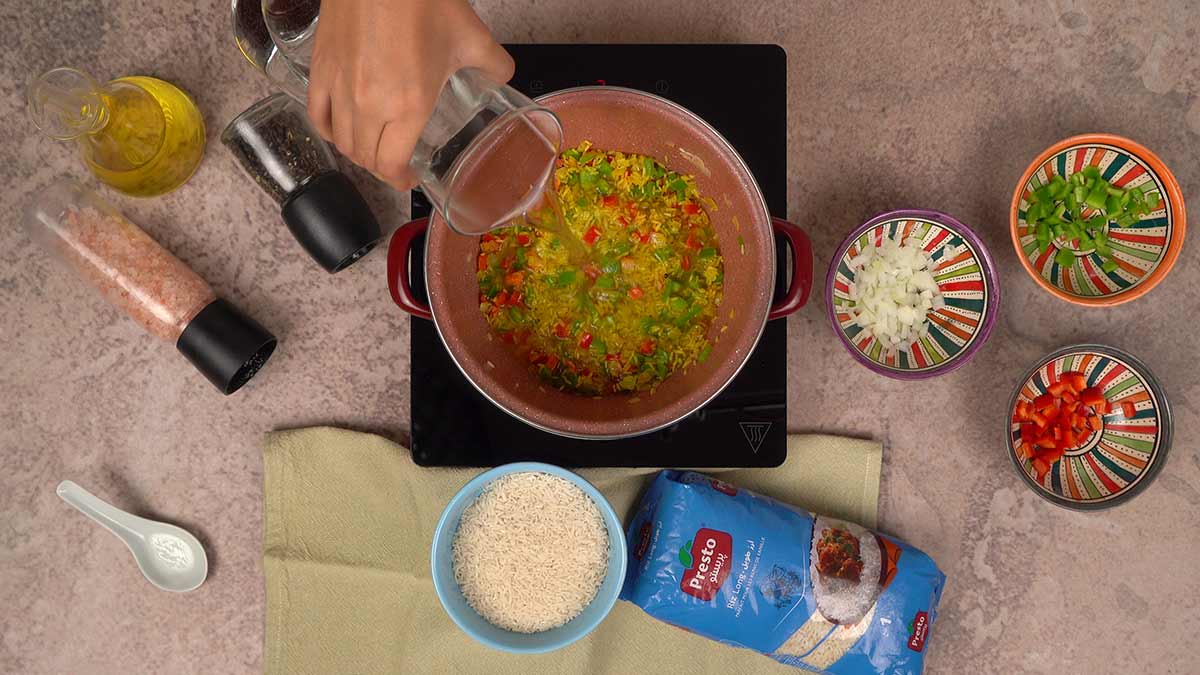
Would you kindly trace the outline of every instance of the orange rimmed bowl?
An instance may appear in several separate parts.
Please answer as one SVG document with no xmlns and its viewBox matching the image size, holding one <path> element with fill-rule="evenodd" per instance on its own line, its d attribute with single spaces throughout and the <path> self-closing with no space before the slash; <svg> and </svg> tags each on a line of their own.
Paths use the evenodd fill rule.
<svg viewBox="0 0 1200 675">
<path fill-rule="evenodd" d="M 1147 293 L 1163 279 L 1176 262 L 1183 243 L 1186 227 L 1184 200 L 1177 180 L 1156 154 L 1132 140 L 1111 134 L 1085 134 L 1062 140 L 1044 151 L 1030 164 L 1016 186 L 1010 212 L 1010 235 L 1019 260 L 1040 287 L 1069 302 L 1087 306 L 1112 306 L 1133 300 Z M 1118 269 L 1108 273 L 1100 269 L 1103 261 L 1093 249 L 1081 250 L 1073 248 L 1070 242 L 1055 239 L 1045 253 L 1039 251 L 1034 230 L 1024 221 L 1030 193 L 1057 175 L 1067 178 L 1087 166 L 1096 166 L 1109 183 L 1122 188 L 1141 187 L 1144 192 L 1155 191 L 1161 196 L 1157 208 L 1129 227 L 1111 227 L 1107 233 Z M 1060 248 L 1069 248 L 1075 255 L 1070 267 L 1060 266 L 1054 258 Z"/>
</svg>

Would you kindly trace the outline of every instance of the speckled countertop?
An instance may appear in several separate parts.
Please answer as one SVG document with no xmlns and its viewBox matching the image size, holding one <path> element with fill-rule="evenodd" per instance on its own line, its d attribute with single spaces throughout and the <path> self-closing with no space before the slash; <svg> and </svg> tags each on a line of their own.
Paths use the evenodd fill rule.
<svg viewBox="0 0 1200 675">
<path fill-rule="evenodd" d="M 479 0 L 480 12 L 502 41 L 774 42 L 786 47 L 789 59 L 789 213 L 812 236 L 820 272 L 844 232 L 876 211 L 913 206 L 943 209 L 976 228 L 997 259 L 1005 298 L 998 327 L 974 363 L 948 376 L 916 384 L 887 380 L 855 364 L 830 332 L 819 297 L 790 321 L 789 428 L 875 437 L 885 442 L 881 527 L 930 552 L 949 576 L 929 661 L 929 673 L 1195 672 L 1195 638 L 1200 632 L 1200 453 L 1200 373 L 1192 323 L 1200 309 L 1200 275 L 1194 231 L 1173 273 L 1151 295 L 1115 310 L 1075 309 L 1039 290 L 1020 268 L 1005 231 L 1012 186 L 1036 152 L 1072 133 L 1100 130 L 1136 137 L 1172 166 L 1194 211 L 1200 208 L 1200 14 L 1189 0 L 1129 4 L 1108 0 L 802 3 L 785 0 L 689 3 Z M 7 2 L 0 3 L 0 184 L 0 669 L 9 672 L 251 672 L 261 669 L 263 614 L 260 436 L 269 429 L 324 423 L 407 439 L 407 319 L 388 299 L 380 253 L 333 277 L 317 270 L 287 234 L 272 203 L 241 175 L 216 138 L 226 122 L 269 89 L 233 46 L 225 2 Z M 138 223 L 281 337 L 281 349 L 259 376 L 237 395 L 223 399 L 168 344 L 158 344 L 51 266 L 18 227 L 24 195 L 57 175 L 85 173 L 68 148 L 40 139 L 22 115 L 25 82 L 40 70 L 71 63 L 102 77 L 147 73 L 174 81 L 194 95 L 208 122 L 209 150 L 195 178 L 169 197 L 141 202 L 102 191 Z M 1053 347 L 1096 339 L 1133 351 L 1159 375 L 1176 413 L 1176 442 L 1164 472 L 1146 493 L 1117 510 L 1084 516 L 1042 502 L 1019 482 L 1004 451 L 1001 420 L 1016 377 Z M 208 583 L 185 597 L 158 592 L 141 579 L 121 544 L 55 498 L 54 484 L 68 477 L 133 511 L 176 521 L 202 536 L 213 564 Z M 357 175 L 389 227 L 404 221 L 408 200 Z"/>
</svg>

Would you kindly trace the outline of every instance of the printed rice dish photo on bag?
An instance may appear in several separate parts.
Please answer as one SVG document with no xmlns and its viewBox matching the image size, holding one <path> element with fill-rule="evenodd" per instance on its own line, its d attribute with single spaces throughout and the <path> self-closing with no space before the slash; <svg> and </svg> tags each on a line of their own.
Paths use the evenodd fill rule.
<svg viewBox="0 0 1200 675">
<path fill-rule="evenodd" d="M 668 470 L 660 472 L 644 495 L 627 532 L 629 565 L 621 597 L 659 620 L 728 645 L 751 649 L 796 668 L 835 675 L 887 673 L 921 673 L 945 578 L 931 558 L 907 544 L 849 522 L 817 515 L 694 472 Z"/>
<path fill-rule="evenodd" d="M 810 563 L 815 600 L 822 615 L 833 623 L 850 624 L 860 620 L 874 604 L 880 592 L 879 580 L 882 572 L 880 546 L 874 534 L 855 524 L 834 520 L 819 516 L 815 521 Z"/>
</svg>

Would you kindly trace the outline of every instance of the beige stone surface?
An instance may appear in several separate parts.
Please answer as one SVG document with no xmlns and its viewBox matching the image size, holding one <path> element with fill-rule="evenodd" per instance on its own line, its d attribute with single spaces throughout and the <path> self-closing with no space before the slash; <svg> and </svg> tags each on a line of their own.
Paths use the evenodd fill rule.
<svg viewBox="0 0 1200 675">
<path fill-rule="evenodd" d="M 1174 169 L 1188 198 L 1200 209 L 1200 13 L 1190 0 L 1121 3 L 1113 0 L 835 3 L 479 0 L 480 12 L 502 40 L 518 42 L 775 42 L 789 52 L 789 213 L 812 234 L 820 277 L 842 233 L 877 211 L 903 207 L 937 207 L 976 227 L 998 261 L 1004 295 L 1001 321 L 974 363 L 946 377 L 915 383 L 890 381 L 857 366 L 834 338 L 819 298 L 790 320 L 790 429 L 875 437 L 885 442 L 881 527 L 930 552 L 950 577 L 932 639 L 929 673 L 1194 672 L 1195 637 L 1200 633 L 1200 582 L 1193 569 L 1200 554 L 1200 381 L 1193 325 L 1200 303 L 1196 241 L 1189 241 L 1174 272 L 1149 296 L 1119 309 L 1084 311 L 1040 291 L 1021 269 L 1008 241 L 1007 208 L 1014 183 L 1035 153 L 1068 134 L 1098 130 L 1130 135 L 1152 148 Z M 0 670 L 17 673 L 254 672 L 261 667 L 263 614 L 260 438 L 267 430 L 319 423 L 380 432 L 403 443 L 408 435 L 407 320 L 388 299 L 381 253 L 334 277 L 319 271 L 290 239 L 269 199 L 247 182 L 216 139 L 224 123 L 269 89 L 233 47 L 225 2 L 0 1 L 0 400 Z M 23 117 L 24 83 L 36 72 L 66 63 L 84 67 L 100 78 L 145 72 L 174 81 L 194 95 L 208 123 L 209 148 L 200 170 L 184 188 L 164 198 L 138 201 L 103 190 L 123 211 L 281 337 L 281 348 L 263 372 L 237 395 L 223 399 L 167 344 L 159 344 L 57 271 L 19 229 L 19 212 L 26 194 L 59 174 L 85 175 L 69 148 L 41 139 Z M 1135 352 L 1159 375 L 1176 413 L 1176 444 L 1158 482 L 1130 504 L 1099 514 L 1075 514 L 1045 503 L 1024 487 L 1011 468 L 1003 446 L 1004 407 L 1019 374 L 1052 348 L 1083 340 L 1103 341 Z M 123 507 L 185 525 L 205 541 L 213 568 L 209 581 L 195 593 L 169 596 L 144 582 L 121 544 L 58 501 L 52 489 L 69 477 Z M 408 201 L 359 176 L 383 219 L 392 226 L 404 220 Z"/>
</svg>

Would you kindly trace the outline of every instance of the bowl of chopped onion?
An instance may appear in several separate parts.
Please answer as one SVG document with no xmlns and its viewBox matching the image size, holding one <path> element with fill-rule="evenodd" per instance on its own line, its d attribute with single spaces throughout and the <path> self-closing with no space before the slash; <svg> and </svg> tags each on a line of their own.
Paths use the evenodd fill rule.
<svg viewBox="0 0 1200 675">
<path fill-rule="evenodd" d="M 972 230 L 951 216 L 934 210 L 914 209 L 881 213 L 853 230 L 837 248 L 826 279 L 826 303 L 833 329 L 853 357 L 875 372 L 898 379 L 922 379 L 949 372 L 967 363 L 989 336 L 997 315 L 1000 293 L 997 275 L 989 252 Z"/>
<path fill-rule="evenodd" d="M 1153 152 L 1132 140 L 1109 134 L 1086 134 L 1061 140 L 1036 157 L 1017 183 L 1010 211 L 1010 235 L 1019 260 L 1038 285 L 1068 302 L 1088 306 L 1113 306 L 1141 297 L 1162 280 L 1178 258 L 1187 225 L 1182 192 L 1173 174 Z"/>
</svg>

